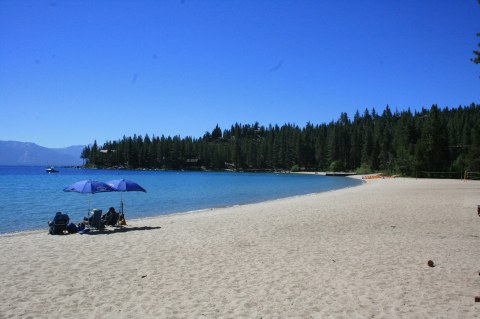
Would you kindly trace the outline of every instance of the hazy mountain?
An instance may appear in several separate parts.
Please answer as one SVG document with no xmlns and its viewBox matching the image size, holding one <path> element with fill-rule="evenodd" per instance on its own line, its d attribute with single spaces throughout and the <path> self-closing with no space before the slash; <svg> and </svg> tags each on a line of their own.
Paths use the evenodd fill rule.
<svg viewBox="0 0 480 319">
<path fill-rule="evenodd" d="M 33 143 L 12 141 L 0 141 L 0 165 L 43 165 L 48 166 L 71 165 L 82 165 L 83 162 L 80 156 L 84 146 L 72 146 L 65 148 L 46 148 Z"/>
<path fill-rule="evenodd" d="M 86 147 L 83 145 L 74 145 L 76 146 L 71 146 L 64 148 L 50 148 L 50 150 L 52 150 L 64 155 L 67 155 L 75 157 L 76 159 L 80 157 L 82 150 Z"/>
</svg>

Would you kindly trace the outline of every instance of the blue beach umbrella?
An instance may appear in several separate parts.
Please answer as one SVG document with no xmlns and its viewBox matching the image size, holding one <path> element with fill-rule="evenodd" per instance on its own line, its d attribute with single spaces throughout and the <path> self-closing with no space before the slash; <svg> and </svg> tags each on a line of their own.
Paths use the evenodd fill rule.
<svg viewBox="0 0 480 319">
<path fill-rule="evenodd" d="M 112 192 L 117 190 L 103 182 L 88 180 L 83 180 L 75 183 L 63 189 L 64 192 L 74 192 L 86 194 L 92 194 L 104 192 Z M 89 202 L 88 213 L 90 213 L 90 195 L 89 198 Z"/>
<path fill-rule="evenodd" d="M 146 191 L 143 187 L 136 183 L 132 181 L 124 179 L 121 179 L 117 180 L 111 180 L 106 183 L 117 191 L 122 193 L 124 192 L 137 191 L 146 192 Z M 123 199 L 123 195 L 121 195 L 121 213 L 124 214 Z"/>
<path fill-rule="evenodd" d="M 121 180 L 113 180 L 109 181 L 106 183 L 117 191 L 121 192 L 138 191 L 146 192 L 146 190 L 138 184 L 132 181 L 124 179 L 119 179 Z"/>
<path fill-rule="evenodd" d="M 85 193 L 89 193 L 93 194 L 101 192 L 110 192 L 115 191 L 117 190 L 113 188 L 109 185 L 103 182 L 88 180 L 83 180 L 75 183 L 63 189 L 64 192 L 72 192 Z"/>
</svg>

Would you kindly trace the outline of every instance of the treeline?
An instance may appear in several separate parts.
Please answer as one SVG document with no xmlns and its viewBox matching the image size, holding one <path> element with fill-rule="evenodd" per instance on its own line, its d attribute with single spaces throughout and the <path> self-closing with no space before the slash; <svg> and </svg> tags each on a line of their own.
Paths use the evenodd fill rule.
<svg viewBox="0 0 480 319">
<path fill-rule="evenodd" d="M 375 109 L 358 112 L 351 119 L 343 112 L 337 121 L 318 125 L 308 123 L 303 127 L 292 124 L 262 126 L 257 123 L 250 125 L 235 124 L 228 129 L 222 130 L 218 125 L 210 132 L 206 132 L 203 137 L 198 138 L 174 136 L 143 136 L 124 137 L 117 141 L 109 141 L 99 147 L 96 142 L 82 150 L 82 156 L 88 167 L 109 167 L 167 169 L 258 170 L 305 170 L 375 172 L 380 171 L 412 176 L 422 171 L 437 172 L 447 172 L 480 171 L 480 105 L 472 104 L 466 107 L 440 109 L 436 105 L 413 113 L 409 110 L 395 113 L 387 106 L 382 114 L 377 114 Z"/>
</svg>

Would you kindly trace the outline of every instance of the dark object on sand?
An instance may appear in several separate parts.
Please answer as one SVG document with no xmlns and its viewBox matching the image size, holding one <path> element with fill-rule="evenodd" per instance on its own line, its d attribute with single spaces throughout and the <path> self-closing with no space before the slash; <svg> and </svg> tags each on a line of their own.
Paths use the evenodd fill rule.
<svg viewBox="0 0 480 319">
<path fill-rule="evenodd" d="M 67 226 L 67 230 L 69 234 L 73 234 L 78 232 L 78 230 L 77 226 L 73 223 L 69 223 Z"/>
<path fill-rule="evenodd" d="M 435 265 L 433 261 L 432 260 L 428 260 L 427 264 L 428 264 L 429 267 L 435 267 Z"/>
<path fill-rule="evenodd" d="M 480 302 L 480 296 L 475 296 L 475 302 Z"/>
<path fill-rule="evenodd" d="M 61 213 L 63 212 L 57 212 L 53 219 L 49 221 L 48 222 L 49 230 L 49 234 L 54 235 L 59 235 L 64 233 L 64 231 L 67 231 L 67 226 L 69 222 L 69 216 L 66 214 Z"/>
</svg>

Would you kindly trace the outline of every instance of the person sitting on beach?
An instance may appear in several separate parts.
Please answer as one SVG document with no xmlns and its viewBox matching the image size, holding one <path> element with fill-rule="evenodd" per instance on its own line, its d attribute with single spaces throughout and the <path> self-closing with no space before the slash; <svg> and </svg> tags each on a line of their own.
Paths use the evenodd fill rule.
<svg viewBox="0 0 480 319">
<path fill-rule="evenodd" d="M 50 226 L 56 224 L 68 224 L 69 220 L 69 216 L 66 214 L 62 214 L 64 213 L 60 212 L 61 211 L 57 212 L 53 219 L 48 222 L 49 227 Z"/>
<path fill-rule="evenodd" d="M 105 225 L 109 225 L 113 226 L 117 224 L 119 214 L 116 212 L 114 207 L 110 207 L 106 214 L 102 216 L 102 220 L 103 220 Z"/>
<path fill-rule="evenodd" d="M 64 230 L 67 230 L 67 226 L 70 220 L 68 215 L 58 211 L 52 220 L 48 221 L 49 229 L 49 233 L 52 234 L 59 234 L 63 233 Z"/>
</svg>

